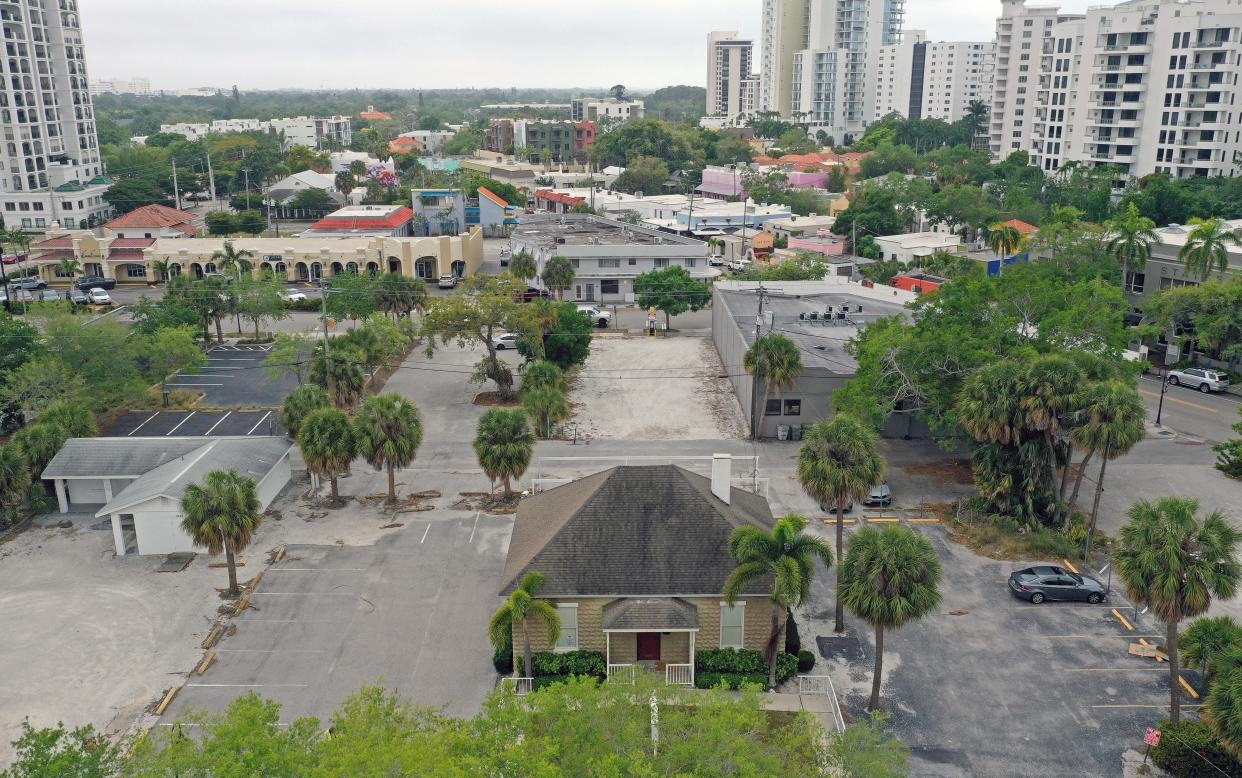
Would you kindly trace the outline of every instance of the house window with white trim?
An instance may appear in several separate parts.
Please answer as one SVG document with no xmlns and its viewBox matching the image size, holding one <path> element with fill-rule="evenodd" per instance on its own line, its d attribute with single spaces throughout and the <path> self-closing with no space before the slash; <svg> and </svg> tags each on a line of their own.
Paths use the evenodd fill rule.
<svg viewBox="0 0 1242 778">
<path fill-rule="evenodd" d="M 555 651 L 572 651 L 578 649 L 578 604 L 557 604 L 557 610 L 560 617 L 561 626 L 560 635 L 555 646 Z"/>
<path fill-rule="evenodd" d="M 738 602 L 733 604 L 721 603 L 721 623 L 720 647 L 741 649 L 743 645 L 744 627 L 744 603 Z"/>
</svg>

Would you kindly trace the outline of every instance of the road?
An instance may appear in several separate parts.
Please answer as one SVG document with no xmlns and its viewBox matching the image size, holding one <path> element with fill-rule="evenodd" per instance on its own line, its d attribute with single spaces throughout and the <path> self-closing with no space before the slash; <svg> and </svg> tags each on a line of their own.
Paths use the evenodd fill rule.
<svg viewBox="0 0 1242 778">
<path fill-rule="evenodd" d="M 1169 385 L 1166 391 L 1160 417 L 1162 425 L 1175 431 L 1210 443 L 1220 442 L 1232 437 L 1231 426 L 1239 421 L 1239 408 L 1242 404 L 1242 398 L 1229 394 L 1205 394 L 1183 387 Z M 1139 391 L 1149 411 L 1149 418 L 1155 420 L 1160 403 L 1161 381 L 1156 377 L 1142 376 L 1139 381 Z"/>
</svg>

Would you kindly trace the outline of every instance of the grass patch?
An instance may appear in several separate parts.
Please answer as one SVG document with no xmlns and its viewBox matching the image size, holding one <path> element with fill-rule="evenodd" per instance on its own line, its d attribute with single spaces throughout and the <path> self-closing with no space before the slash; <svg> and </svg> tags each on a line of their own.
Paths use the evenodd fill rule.
<svg viewBox="0 0 1242 778">
<path fill-rule="evenodd" d="M 1086 536 L 1086 516 L 1076 512 L 1067 531 L 1048 528 L 1027 529 L 1004 516 L 989 516 L 968 520 L 950 510 L 941 511 L 941 519 L 951 532 L 950 539 L 973 550 L 981 555 L 1000 560 L 1017 561 L 1031 559 L 1078 559 L 1082 557 Z M 1103 552 L 1113 544 L 1113 539 L 1097 530 L 1092 549 Z"/>
</svg>

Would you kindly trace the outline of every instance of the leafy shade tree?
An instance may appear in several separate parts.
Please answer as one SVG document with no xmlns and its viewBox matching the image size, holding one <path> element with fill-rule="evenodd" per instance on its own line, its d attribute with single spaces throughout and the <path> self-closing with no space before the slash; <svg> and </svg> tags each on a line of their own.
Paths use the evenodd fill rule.
<svg viewBox="0 0 1242 778">
<path fill-rule="evenodd" d="M 1150 246 L 1159 240 L 1155 232 L 1156 224 L 1150 219 L 1140 214 L 1136 205 L 1131 200 L 1122 212 L 1107 222 L 1106 226 L 1112 236 L 1107 245 L 1108 252 L 1121 266 L 1124 279 L 1132 272 L 1142 272 L 1150 256 Z"/>
<path fill-rule="evenodd" d="M 556 607 L 546 600 L 536 598 L 545 580 L 543 573 L 533 571 L 525 574 L 521 581 L 505 602 L 491 617 L 488 627 L 488 637 L 495 648 L 511 643 L 514 629 L 521 628 L 524 663 L 520 669 L 514 662 L 514 678 L 519 677 L 522 671 L 533 677 L 532 650 L 530 636 L 532 622 L 540 622 L 546 632 L 549 645 L 554 645 L 559 638 L 561 627 L 560 617 Z"/>
<path fill-rule="evenodd" d="M 119 213 L 127 213 L 138 208 L 153 204 L 169 205 L 169 199 L 163 190 L 155 183 L 145 179 L 133 178 L 119 180 L 107 189 L 102 196 L 104 200 Z"/>
<path fill-rule="evenodd" d="M 1217 617 L 1202 617 L 1194 620 L 1177 638 L 1178 648 L 1186 666 L 1195 667 L 1205 679 L 1210 682 L 1214 673 L 1213 662 L 1231 647 L 1242 645 L 1242 626 L 1237 625 L 1228 615 Z"/>
<path fill-rule="evenodd" d="M 810 138 L 804 129 L 798 128 L 791 128 L 783 132 L 776 141 L 775 145 L 784 154 L 797 154 L 804 155 L 818 150 L 819 146 L 816 141 Z"/>
<path fill-rule="evenodd" d="M 290 200 L 288 207 L 295 209 L 316 213 L 322 213 L 334 210 L 339 206 L 326 189 L 310 188 L 299 192 Z"/>
<path fill-rule="evenodd" d="M 496 383 L 500 394 L 507 399 L 512 393 L 513 378 L 511 369 L 497 354 L 494 337 L 502 328 L 506 328 L 520 307 L 520 288 L 510 276 L 476 276 L 466 282 L 463 293 L 435 299 L 429 306 L 422 320 L 422 334 L 428 339 L 424 354 L 429 358 L 433 357 L 437 346 L 455 342 L 461 347 L 471 344 L 483 347 L 488 352 L 477 365 L 472 382 L 491 380 Z"/>
<path fill-rule="evenodd" d="M 354 422 L 358 453 L 374 468 L 387 470 L 388 502 L 397 501 L 395 475 L 397 469 L 406 467 L 414 460 L 423 437 L 421 417 L 418 408 L 406 398 L 395 393 L 387 393 L 369 398 L 362 405 Z"/>
<path fill-rule="evenodd" d="M 1242 476 L 1242 418 L 1231 427 L 1237 437 L 1233 438 L 1213 446 L 1213 450 L 1217 456 L 1216 468 L 1228 475 L 1234 477 Z M 1239 414 L 1242 415 L 1242 408 L 1240 408 Z"/>
<path fill-rule="evenodd" d="M 312 384 L 306 384 L 298 387 L 285 397 L 280 410 L 280 421 L 289 433 L 297 439 L 303 420 L 316 410 L 333 407 L 332 399 L 322 387 Z"/>
<path fill-rule="evenodd" d="M 559 255 L 554 255 L 547 260 L 541 277 L 544 284 L 547 288 L 555 290 L 559 299 L 563 299 L 564 291 L 572 285 L 575 277 L 574 266 L 569 258 Z"/>
<path fill-rule="evenodd" d="M 772 609 L 771 630 L 765 656 L 769 663 L 769 688 L 775 688 L 777 659 L 784 642 L 784 633 L 789 611 L 802 605 L 809 597 L 815 570 L 814 563 L 817 558 L 828 568 L 832 567 L 833 555 L 830 547 L 820 539 L 803 533 L 807 523 L 806 518 L 795 514 L 789 514 L 776 521 L 770 533 L 754 526 L 741 526 L 734 529 L 728 541 L 730 555 L 738 564 L 726 579 L 723 590 L 726 602 L 734 603 L 739 596 L 752 590 L 758 582 L 772 579 L 770 598 Z"/>
<path fill-rule="evenodd" d="M 181 526 L 195 545 L 206 547 L 212 556 L 224 552 L 226 559 L 229 585 L 225 596 L 235 597 L 240 594 L 236 573 L 236 554 L 245 549 L 262 519 L 255 481 L 232 470 L 218 470 L 207 473 L 202 484 L 189 484 L 186 488 L 180 504 L 184 515 Z"/>
<path fill-rule="evenodd" d="M 12 744 L 16 755 L 9 769 L 0 773 L 3 778 L 39 778 L 56 776 L 66 778 L 113 778 L 122 765 L 122 747 L 89 725 L 67 730 L 62 722 L 53 728 L 34 729 L 28 719 L 21 722 L 22 733 Z"/>
<path fill-rule="evenodd" d="M 813 426 L 806 434 L 797 458 L 797 475 L 804 491 L 818 502 L 822 510 L 830 505 L 836 516 L 836 555 L 841 559 L 843 551 L 844 509 L 851 501 L 864 499 L 872 487 L 883 481 L 887 463 L 878 452 L 877 437 L 873 429 L 853 415 L 839 411 L 829 420 Z M 839 585 L 835 600 L 835 632 L 844 632 L 844 608 Z"/>
<path fill-rule="evenodd" d="M 262 363 L 267 381 L 274 383 L 288 376 L 294 377 L 300 387 L 308 379 L 311 360 L 315 352 L 316 339 L 305 333 L 279 333 L 274 343 Z"/>
<path fill-rule="evenodd" d="M 38 480 L 39 476 L 63 446 L 68 437 L 66 431 L 57 424 L 42 422 L 23 427 L 11 436 L 9 445 L 16 445 L 22 453 L 31 476 L 32 480 Z"/>
<path fill-rule="evenodd" d="M 23 503 L 31 483 L 31 473 L 22 448 L 13 443 L 0 446 L 0 518 L 7 518 L 12 510 Z"/>
<path fill-rule="evenodd" d="M 1180 687 L 1177 642 L 1179 621 L 1205 614 L 1214 598 L 1229 599 L 1235 595 L 1242 570 L 1237 559 L 1237 546 L 1242 535 L 1218 510 L 1201 519 L 1196 515 L 1200 504 L 1195 499 L 1164 497 L 1154 501 L 1140 500 L 1129 509 L 1127 522 L 1121 529 L 1119 546 L 1111 555 L 1116 572 L 1131 599 L 1148 607 L 1158 619 L 1166 623 L 1170 697 L 1170 719 L 1180 721 Z"/>
<path fill-rule="evenodd" d="M 630 161 L 625 167 L 624 172 L 614 181 L 614 187 L 619 191 L 636 194 L 640 192 L 648 196 L 654 195 L 662 192 L 665 183 L 669 177 L 670 171 L 668 164 L 660 158 L 649 156 L 639 156 Z"/>
<path fill-rule="evenodd" d="M 269 320 L 282 320 L 288 318 L 290 314 L 283 296 L 284 285 L 272 278 L 245 281 L 237 290 L 237 309 L 241 317 L 250 321 L 254 328 L 254 336 L 257 340 L 261 337 L 260 328 L 262 322 Z"/>
<path fill-rule="evenodd" d="M 535 258 L 528 252 L 523 249 L 512 255 L 509 264 L 509 272 L 519 279 L 525 282 L 538 276 L 538 267 Z"/>
<path fill-rule="evenodd" d="M 227 211 L 214 211 L 207 214 L 204 220 L 210 234 L 215 235 L 227 235 L 239 232 L 237 215 Z"/>
<path fill-rule="evenodd" d="M 207 357 L 198 346 L 195 328 L 190 326 L 160 328 L 145 339 L 143 346 L 147 362 L 147 374 L 149 378 L 159 381 L 161 392 L 165 391 L 167 378 L 171 375 L 187 370 L 199 368 L 207 364 Z"/>
<path fill-rule="evenodd" d="M 1223 220 L 1214 217 L 1206 219 L 1195 217 L 1188 220 L 1192 228 L 1183 247 L 1178 251 L 1177 259 L 1182 262 L 1187 275 L 1197 275 L 1206 281 L 1213 271 L 1223 273 L 1228 269 L 1228 248 L 1242 246 L 1242 241 Z"/>
<path fill-rule="evenodd" d="M 758 337 L 744 355 L 743 366 L 747 373 L 763 382 L 764 388 L 761 406 L 753 410 L 755 417 L 752 432 L 752 438 L 758 438 L 762 432 L 762 420 L 766 415 L 769 396 L 774 388 L 780 401 L 782 389 L 791 389 L 804 371 L 799 347 L 789 338 L 778 333 Z"/>
<path fill-rule="evenodd" d="M 348 415 L 342 411 L 331 407 L 320 407 L 312 411 L 303 418 L 297 430 L 297 441 L 309 469 L 318 476 L 329 480 L 332 504 L 339 504 L 338 477 L 347 472 L 356 454 L 355 434 Z"/>
<path fill-rule="evenodd" d="M 1070 437 L 1074 444 L 1090 453 L 1100 454 L 1100 467 L 1088 529 L 1087 550 L 1089 554 L 1104 486 L 1105 471 L 1108 461 L 1122 457 L 1144 438 L 1146 431 L 1146 409 L 1132 381 L 1114 380 L 1093 383 L 1084 391 L 1077 420 L 1070 432 Z M 1080 469 L 1078 481 L 1080 485 L 1084 466 Z M 1079 491 L 1076 483 L 1074 495 Z"/>
<path fill-rule="evenodd" d="M 545 359 L 564 370 L 585 363 L 589 355 L 593 328 L 593 323 L 588 315 L 578 310 L 574 303 L 558 303 L 555 308 L 555 320 L 543 337 L 543 353 Z M 527 349 L 519 342 L 519 350 L 524 354 Z"/>
<path fill-rule="evenodd" d="M 98 427 L 94 413 L 84 404 L 71 402 L 62 400 L 50 403 L 42 409 L 37 418 L 38 423 L 58 426 L 63 429 L 68 437 L 95 437 L 98 433 Z"/>
<path fill-rule="evenodd" d="M 529 465 L 533 454 L 535 438 L 529 427 L 526 413 L 519 409 L 491 408 L 481 417 L 474 443 L 474 448 L 480 464 L 489 479 L 501 481 L 504 489 L 504 499 L 509 500 L 513 495 L 511 484 L 512 479 L 520 478 Z"/>
<path fill-rule="evenodd" d="M 687 311 L 699 311 L 711 302 L 711 290 L 706 284 L 691 277 L 688 270 L 682 266 L 671 266 L 639 274 L 634 281 L 634 290 L 638 307 L 644 309 L 654 308 L 665 313 L 667 329 L 671 327 L 671 315 L 678 315 Z"/>
<path fill-rule="evenodd" d="M 899 628 L 909 621 L 924 617 L 936 609 L 942 600 L 938 589 L 941 578 L 940 562 L 930 542 L 913 530 L 904 526 L 887 526 L 882 529 L 867 525 L 851 537 L 849 548 L 839 570 L 843 598 L 851 613 L 869 623 L 875 631 L 875 665 L 868 711 L 878 710 L 882 677 L 885 630 Z"/>
<path fill-rule="evenodd" d="M 989 228 L 986 237 L 987 243 L 990 249 L 1000 257 L 1009 257 L 1018 253 L 1024 246 L 1024 236 L 1015 226 L 1006 224 L 996 224 Z"/>
</svg>

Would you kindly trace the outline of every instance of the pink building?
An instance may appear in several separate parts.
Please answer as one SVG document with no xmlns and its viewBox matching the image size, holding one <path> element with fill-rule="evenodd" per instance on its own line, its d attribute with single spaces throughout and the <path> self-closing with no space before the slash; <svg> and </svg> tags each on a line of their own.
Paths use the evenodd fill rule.
<svg viewBox="0 0 1242 778">
<path fill-rule="evenodd" d="M 702 172 L 702 179 L 697 191 L 706 199 L 725 201 L 735 197 L 741 198 L 746 196 L 743 186 L 741 169 L 735 173 L 727 168 L 707 167 Z"/>
<path fill-rule="evenodd" d="M 826 189 L 828 174 L 825 172 L 811 172 L 793 171 L 786 173 L 791 187 L 796 188 L 803 188 Z"/>
<path fill-rule="evenodd" d="M 826 230 L 819 230 L 815 236 L 793 237 L 788 238 L 788 250 L 793 251 L 809 251 L 819 253 L 828 256 L 839 256 L 845 254 L 845 241 L 833 236 Z"/>
</svg>

